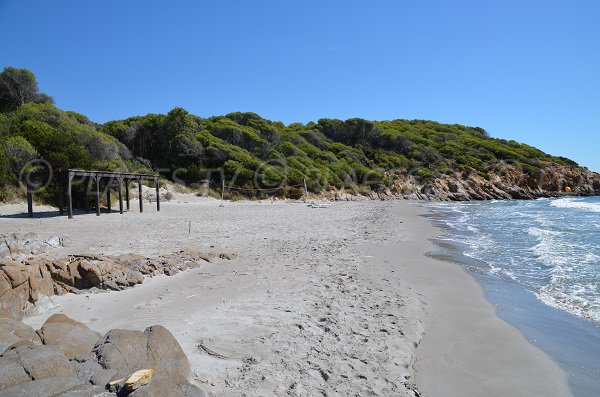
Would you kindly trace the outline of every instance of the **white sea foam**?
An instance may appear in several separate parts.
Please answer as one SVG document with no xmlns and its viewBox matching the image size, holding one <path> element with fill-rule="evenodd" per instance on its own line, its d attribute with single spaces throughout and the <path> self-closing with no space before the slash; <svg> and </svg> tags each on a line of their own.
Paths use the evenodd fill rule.
<svg viewBox="0 0 600 397">
<path fill-rule="evenodd" d="M 560 199 L 554 200 L 550 203 L 550 206 L 558 208 L 566 208 L 577 209 L 594 212 L 600 212 L 600 203 L 593 203 L 582 201 L 580 199 L 568 198 L 564 198 Z"/>
<path fill-rule="evenodd" d="M 514 282 L 535 293 L 541 301 L 547 304 L 600 323 L 600 218 L 595 213 L 600 211 L 600 202 L 595 198 L 570 198 L 513 202 L 483 203 L 479 205 L 455 205 L 448 209 L 452 237 L 468 247 L 465 255 L 479 260 L 488 265 L 479 267 L 479 271 L 487 272 L 490 276 Z"/>
<path fill-rule="evenodd" d="M 541 301 L 550 306 L 567 311 L 581 317 L 600 323 L 600 300 L 592 295 L 582 296 L 582 292 L 588 291 L 588 288 L 576 288 L 567 292 L 557 288 L 545 287 L 536 292 L 536 295 Z M 590 287 L 595 288 L 592 284 Z"/>
</svg>

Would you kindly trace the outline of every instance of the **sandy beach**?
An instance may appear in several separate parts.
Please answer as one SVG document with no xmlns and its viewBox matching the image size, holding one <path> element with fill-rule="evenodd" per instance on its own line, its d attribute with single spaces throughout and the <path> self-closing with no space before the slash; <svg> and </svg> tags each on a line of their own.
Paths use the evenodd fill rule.
<svg viewBox="0 0 600 397">
<path fill-rule="evenodd" d="M 162 203 L 161 212 L 146 204 L 143 213 L 134 211 L 124 214 L 77 214 L 72 221 L 62 217 L 23 218 L 1 217 L 0 232 L 35 233 L 41 238 L 60 235 L 70 242 L 67 246 L 51 250 L 44 255 L 55 257 L 84 253 L 115 255 L 130 253 L 153 256 L 189 247 L 203 252 L 229 252 L 238 255 L 235 260 L 220 260 L 171 276 L 156 276 L 135 287 L 120 292 L 71 294 L 50 298 L 24 321 L 37 329 L 52 313 L 63 313 L 101 333 L 113 328 L 141 329 L 154 324 L 164 325 L 175 335 L 192 364 L 193 382 L 211 395 L 276 395 L 523 396 L 570 396 L 566 375 L 546 354 L 529 343 L 520 332 L 496 316 L 494 307 L 485 300 L 481 286 L 459 266 L 425 256 L 433 247 L 430 240 L 439 232 L 424 215 L 426 210 L 417 201 L 373 202 L 336 202 L 327 208 L 309 208 L 303 203 L 273 202 L 227 202 L 220 208 L 218 200 L 179 196 L 174 201 Z M 1 215 L 21 210 L 15 205 L 1 207 Z"/>
</svg>

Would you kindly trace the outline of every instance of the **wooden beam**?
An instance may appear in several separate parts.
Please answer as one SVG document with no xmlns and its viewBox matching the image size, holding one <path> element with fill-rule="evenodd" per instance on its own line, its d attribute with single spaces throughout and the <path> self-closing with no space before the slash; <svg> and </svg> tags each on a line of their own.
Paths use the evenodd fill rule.
<svg viewBox="0 0 600 397">
<path fill-rule="evenodd" d="M 100 180 L 101 179 L 99 176 L 95 176 L 97 177 L 94 177 L 96 185 L 96 215 L 99 216 L 100 216 L 100 188 L 99 190 Z"/>
<path fill-rule="evenodd" d="M 143 201 L 142 190 L 142 186 L 141 179 L 138 179 L 138 193 L 139 205 L 140 213 L 144 212 L 143 211 Z"/>
</svg>

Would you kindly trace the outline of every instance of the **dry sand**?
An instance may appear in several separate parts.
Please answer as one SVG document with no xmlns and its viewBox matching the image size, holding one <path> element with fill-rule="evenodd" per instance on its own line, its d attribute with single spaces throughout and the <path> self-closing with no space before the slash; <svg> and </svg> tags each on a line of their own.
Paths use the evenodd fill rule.
<svg viewBox="0 0 600 397">
<path fill-rule="evenodd" d="M 62 312 L 100 332 L 113 328 L 142 329 L 155 323 L 169 327 L 189 356 L 197 384 L 215 395 L 412 395 L 409 389 L 414 381 L 423 396 L 570 396 L 565 375 L 551 359 L 528 342 L 518 331 L 495 316 L 494 307 L 485 301 L 481 287 L 460 267 L 424 256 L 432 247 L 429 239 L 438 232 L 421 214 L 425 212 L 418 202 L 338 202 L 327 208 L 308 208 L 304 204 L 258 202 L 226 203 L 222 209 L 216 199 L 183 199 L 179 195 L 175 202 L 163 203 L 160 214 L 148 203 L 143 214 L 77 215 L 72 221 L 60 216 L 39 219 L 0 218 L 0 232 L 35 232 L 42 238 L 50 236 L 69 236 L 72 245 L 49 252 L 52 257 L 85 252 L 110 254 L 135 253 L 154 255 L 186 247 L 207 251 L 223 251 L 239 253 L 238 260 L 217 262 L 170 277 L 156 277 L 126 291 L 53 297 L 40 311 L 25 320 L 37 328 L 51 313 Z M 15 206 L 0 208 L 3 213 L 15 211 Z"/>
</svg>

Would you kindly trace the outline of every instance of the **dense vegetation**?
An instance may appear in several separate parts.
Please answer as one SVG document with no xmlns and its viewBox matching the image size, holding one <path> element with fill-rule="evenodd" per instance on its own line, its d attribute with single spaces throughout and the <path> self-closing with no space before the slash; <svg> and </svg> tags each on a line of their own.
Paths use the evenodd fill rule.
<svg viewBox="0 0 600 397">
<path fill-rule="evenodd" d="M 209 179 L 218 186 L 224 177 L 228 185 L 247 189 L 246 194 L 257 194 L 249 189 L 301 185 L 306 178 L 309 190 L 316 192 L 336 187 L 378 190 L 390 183 L 386 171 L 411 174 L 422 180 L 459 172 L 464 176 L 474 172 L 486 178 L 491 170 L 501 173 L 504 163 L 519 166 L 527 173 L 534 173 L 551 163 L 576 165 L 569 159 L 550 156 L 528 145 L 492 138 L 481 128 L 442 124 L 431 121 L 416 120 L 370 121 L 359 119 L 342 120 L 324 119 L 306 124 L 295 123 L 289 125 L 264 119 L 253 113 L 235 113 L 207 118 L 197 117 L 178 107 L 165 114 L 149 114 L 98 125 L 79 113 L 62 111 L 54 106 L 49 96 L 39 93 L 34 75 L 24 69 L 5 68 L 0 78 L 0 190 L 16 185 L 23 166 L 33 158 L 45 159 L 56 168 L 73 168 L 134 171 L 152 169 L 160 171 L 165 177 L 190 184 Z M 51 186 L 48 195 L 52 196 Z"/>
</svg>

